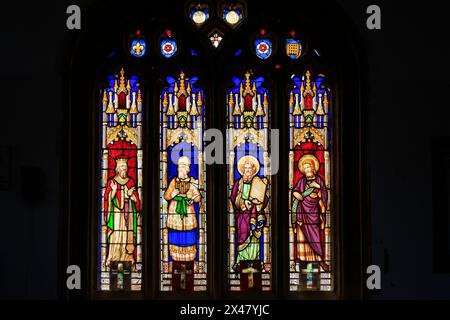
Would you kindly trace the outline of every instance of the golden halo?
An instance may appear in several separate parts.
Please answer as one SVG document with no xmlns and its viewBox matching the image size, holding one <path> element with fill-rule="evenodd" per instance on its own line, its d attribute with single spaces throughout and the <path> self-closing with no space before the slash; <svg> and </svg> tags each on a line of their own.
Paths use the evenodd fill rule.
<svg viewBox="0 0 450 320">
<path fill-rule="evenodd" d="M 314 165 L 316 173 L 319 171 L 320 164 L 319 161 L 316 156 L 309 154 L 305 154 L 307 155 L 303 155 L 298 162 L 298 167 L 301 173 L 304 174 L 303 170 L 303 166 L 304 162 L 313 160 L 312 161 L 314 162 Z"/>
<path fill-rule="evenodd" d="M 240 158 L 237 164 L 238 171 L 241 175 L 242 177 L 243 173 L 243 170 L 244 166 L 246 163 L 250 163 L 254 165 L 256 169 L 255 170 L 255 175 L 259 172 L 260 168 L 260 163 L 254 156 L 248 155 Z"/>
</svg>

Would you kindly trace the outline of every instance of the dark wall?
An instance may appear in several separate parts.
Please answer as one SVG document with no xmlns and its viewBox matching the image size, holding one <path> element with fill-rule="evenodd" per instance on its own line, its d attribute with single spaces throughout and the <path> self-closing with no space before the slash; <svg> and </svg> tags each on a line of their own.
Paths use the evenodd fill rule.
<svg viewBox="0 0 450 320">
<path fill-rule="evenodd" d="M 450 52 L 450 48 L 443 40 L 450 27 L 440 3 L 432 1 L 426 5 L 404 1 L 376 1 L 382 8 L 383 29 L 379 31 L 367 31 L 362 13 L 372 1 L 361 1 L 357 4 L 346 1 L 339 1 L 358 26 L 365 40 L 369 66 L 369 102 L 370 122 L 369 147 L 373 256 L 373 262 L 384 268 L 383 291 L 375 297 L 386 298 L 438 299 L 450 297 L 450 274 L 433 274 L 433 229 L 432 206 L 431 143 L 433 137 L 444 136 L 450 139 L 449 107 L 444 88 L 449 84 L 448 76 L 450 68 L 447 58 Z"/>
<path fill-rule="evenodd" d="M 435 136 L 450 136 L 449 115 L 446 92 L 449 49 L 445 42 L 445 33 L 449 26 L 441 2 L 433 1 L 423 7 L 406 1 L 376 1 L 382 10 L 382 31 L 370 31 L 365 27 L 366 9 L 371 1 L 347 1 L 339 0 L 340 4 L 353 22 L 363 40 L 367 52 L 369 93 L 368 100 L 369 123 L 368 154 L 370 177 L 372 260 L 383 269 L 382 291 L 373 298 L 450 298 L 450 275 L 433 274 L 433 257 L 431 171 L 431 139 Z M 62 197 L 60 167 L 64 148 L 63 131 L 64 90 L 68 59 L 67 42 L 74 37 L 65 27 L 67 5 L 77 3 L 83 8 L 89 1 L 41 1 L 29 4 L 14 3 L 1 11 L 0 28 L 2 42 L 0 57 L 1 62 L 0 83 L 5 93 L 1 103 L 2 131 L 6 136 L 0 145 L 12 147 L 11 188 L 0 191 L 2 231 L 0 237 L 0 298 L 52 299 L 57 297 L 58 237 L 58 226 Z M 288 1 L 285 9 L 290 10 Z"/>
</svg>

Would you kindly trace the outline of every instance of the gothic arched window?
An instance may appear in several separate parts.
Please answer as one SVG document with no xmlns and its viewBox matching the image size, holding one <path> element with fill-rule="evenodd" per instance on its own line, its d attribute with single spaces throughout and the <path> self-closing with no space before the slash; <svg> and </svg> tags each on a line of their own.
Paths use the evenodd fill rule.
<svg viewBox="0 0 450 320">
<path fill-rule="evenodd" d="M 287 0 L 268 6 L 256 1 L 201 0 L 152 4 L 143 0 L 138 9 L 100 4 L 90 8 L 88 29 L 68 41 L 67 47 L 76 47 L 70 66 L 67 121 L 68 126 L 67 179 L 65 183 L 67 213 L 61 219 L 61 255 L 65 258 L 63 264 L 77 264 L 85 271 L 83 291 L 76 293 L 66 291 L 62 283 L 60 291 L 70 297 L 80 295 L 93 298 L 128 297 L 140 298 L 305 297 L 333 298 L 356 297 L 363 295 L 361 265 L 365 258 L 365 208 L 362 98 L 357 39 L 345 22 L 345 17 L 334 2 L 300 4 L 301 10 L 291 10 Z M 210 145 L 219 146 L 211 155 L 223 162 L 210 165 Z"/>
</svg>

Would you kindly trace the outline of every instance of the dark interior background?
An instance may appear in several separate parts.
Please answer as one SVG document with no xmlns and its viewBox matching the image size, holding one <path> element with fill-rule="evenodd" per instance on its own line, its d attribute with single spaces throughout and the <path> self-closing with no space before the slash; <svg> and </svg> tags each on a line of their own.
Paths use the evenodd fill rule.
<svg viewBox="0 0 450 320">
<path fill-rule="evenodd" d="M 436 247 L 433 235 L 433 213 L 432 142 L 441 136 L 445 142 L 450 139 L 449 110 L 446 88 L 449 83 L 449 46 L 445 41 L 449 24 L 443 5 L 437 1 L 428 1 L 426 6 L 404 1 L 376 1 L 382 10 L 382 30 L 371 31 L 366 28 L 366 8 L 374 2 L 365 0 L 353 1 L 336 0 L 346 13 L 361 37 L 367 55 L 368 111 L 368 153 L 370 202 L 372 262 L 382 267 L 382 290 L 372 295 L 374 299 L 417 299 L 450 298 L 450 271 L 436 272 L 433 262 L 436 255 L 443 255 Z M 55 299 L 58 295 L 58 227 L 62 202 L 60 169 L 64 146 L 63 106 L 65 90 L 66 65 L 71 58 L 66 45 L 73 32 L 66 29 L 66 7 L 72 3 L 87 7 L 92 1 L 42 1 L 25 4 L 17 1 L 1 9 L 0 32 L 2 41 L 0 79 L 4 94 L 1 105 L 3 139 L 0 145 L 11 149 L 11 187 L 0 191 L 1 210 L 0 255 L 0 298 L 17 299 Z M 286 10 L 292 10 L 294 1 L 274 1 L 273 5 L 285 4 Z M 437 202 L 448 202 L 449 194 L 442 193 Z"/>
</svg>

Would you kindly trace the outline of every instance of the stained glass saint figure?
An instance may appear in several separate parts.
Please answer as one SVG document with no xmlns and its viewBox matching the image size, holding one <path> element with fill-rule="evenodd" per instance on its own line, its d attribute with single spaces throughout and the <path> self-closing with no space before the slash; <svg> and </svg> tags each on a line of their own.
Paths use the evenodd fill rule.
<svg viewBox="0 0 450 320">
<path fill-rule="evenodd" d="M 109 268 L 112 262 L 124 262 L 129 261 L 131 265 L 135 265 L 135 256 L 138 214 L 140 206 L 139 196 L 133 179 L 128 176 L 128 169 L 127 158 L 120 158 L 116 159 L 115 176 L 108 180 L 104 197 L 106 213 L 105 216 L 105 222 L 108 229 L 107 238 L 107 253 L 106 266 Z"/>
<path fill-rule="evenodd" d="M 295 234 L 295 244 L 297 247 L 297 253 L 296 260 L 303 262 L 319 262 L 322 267 L 326 272 L 329 268 L 325 260 L 325 245 L 322 239 L 324 239 L 325 221 L 325 216 L 328 198 L 328 194 L 324 179 L 318 175 L 319 167 L 319 161 L 314 155 L 306 154 L 298 162 L 299 169 L 303 176 L 297 183 L 294 188 L 293 194 L 294 198 L 292 212 L 293 229 Z"/>
<path fill-rule="evenodd" d="M 236 225 L 237 241 L 237 257 L 234 268 L 237 270 L 241 261 L 251 261 L 260 259 L 260 240 L 262 233 L 262 229 L 266 223 L 266 218 L 264 212 L 269 200 L 267 193 L 268 179 L 265 177 L 261 178 L 256 175 L 260 170 L 260 165 L 257 159 L 253 156 L 244 156 L 238 162 L 238 170 L 242 177 L 235 182 L 231 195 L 231 199 L 234 209 Z"/>
<path fill-rule="evenodd" d="M 196 214 L 194 206 L 194 202 L 199 203 L 201 200 L 201 195 L 198 186 L 198 181 L 189 176 L 190 168 L 190 159 L 184 155 L 178 160 L 177 173 L 177 177 L 173 178 L 163 196 L 169 203 L 167 226 L 169 230 L 169 251 L 170 255 L 174 261 L 194 261 L 196 256 L 197 250 L 196 246 L 197 222 Z"/>
</svg>

